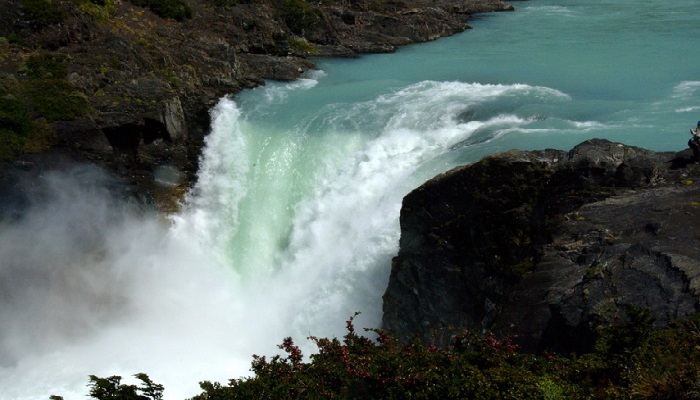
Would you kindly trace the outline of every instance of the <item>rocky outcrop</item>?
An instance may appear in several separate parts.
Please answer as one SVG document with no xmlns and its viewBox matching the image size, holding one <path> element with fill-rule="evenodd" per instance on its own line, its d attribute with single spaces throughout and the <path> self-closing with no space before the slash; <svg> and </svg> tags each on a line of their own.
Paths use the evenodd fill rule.
<svg viewBox="0 0 700 400">
<path fill-rule="evenodd" d="M 488 329 L 502 335 L 517 333 L 525 350 L 590 351 L 598 327 L 625 318 L 625 308 L 631 305 L 649 309 L 659 327 L 700 310 L 700 165 L 690 163 L 690 153 L 659 153 L 602 140 L 590 140 L 569 151 L 508 151 L 438 176 L 406 196 L 402 207 L 400 252 L 393 262 L 390 281 L 384 297 L 383 325 L 404 340 L 416 335 L 426 341 L 446 345 L 451 335 L 463 331 Z"/>
<path fill-rule="evenodd" d="M 47 3 L 26 0 L 0 0 L 0 97 L 21 95 L 17 86 L 27 80 L 26 61 L 37 54 L 62 57 L 68 70 L 64 88 L 70 83 L 70 91 L 57 96 L 81 96 L 89 101 L 90 110 L 77 117 L 50 121 L 52 151 L 107 167 L 146 191 L 154 190 L 153 171 L 164 164 L 179 170 L 185 186 L 194 179 L 203 140 L 209 129 L 209 110 L 222 96 L 263 84 L 265 79 L 292 80 L 314 67 L 308 56 L 354 56 L 361 53 L 393 51 L 397 46 L 434 39 L 468 29 L 466 22 L 473 13 L 513 9 L 500 0 L 418 1 L 385 1 L 363 0 L 311 2 L 302 0 L 278 1 L 246 1 L 185 0 L 192 9 L 191 17 L 178 21 L 161 18 L 149 9 L 138 7 L 125 0 L 57 0 Z M 24 166 L 33 164 L 32 155 L 25 155 L 17 161 Z"/>
</svg>

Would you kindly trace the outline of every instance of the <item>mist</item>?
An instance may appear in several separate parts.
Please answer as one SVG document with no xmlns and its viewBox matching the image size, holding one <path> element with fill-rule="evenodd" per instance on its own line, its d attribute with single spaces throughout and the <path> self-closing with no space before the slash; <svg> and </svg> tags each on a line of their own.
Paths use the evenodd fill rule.
<svg viewBox="0 0 700 400">
<path fill-rule="evenodd" d="M 383 294 L 388 281 L 392 257 L 398 253 L 399 217 L 403 195 L 440 171 L 453 156 L 451 148 L 482 128 L 497 136 L 504 122 L 499 118 L 467 124 L 447 116 L 463 111 L 463 96 L 472 96 L 474 85 L 424 83 L 377 99 L 320 108 L 304 107 L 305 115 L 276 103 L 294 104 L 294 97 L 315 87 L 309 82 L 305 85 L 270 85 L 238 103 L 224 97 L 211 111 L 212 129 L 205 139 L 197 181 L 176 215 L 157 215 L 145 201 L 95 167 L 66 166 L 19 180 L 25 197 L 7 199 L 0 232 L 0 398 L 44 400 L 53 394 L 69 399 L 85 399 L 89 375 L 131 377 L 140 371 L 164 386 L 166 399 L 182 399 L 199 394 L 198 382 L 205 380 L 223 382 L 249 375 L 252 355 L 278 354 L 277 344 L 290 335 L 307 355 L 317 349 L 306 337 L 341 337 L 345 332 L 345 321 L 357 311 L 356 328 L 379 328 Z M 282 97 L 267 96 L 270 91 L 285 93 Z M 420 114 L 428 99 L 433 106 Z"/>
<path fill-rule="evenodd" d="M 15 212 L 0 227 L 0 398 L 25 399 L 45 399 L 53 393 L 69 399 L 86 397 L 88 375 L 129 377 L 138 372 L 148 373 L 156 382 L 166 383 L 166 398 L 183 398 L 197 393 L 197 382 L 201 380 L 226 380 L 246 373 L 252 353 L 256 350 L 269 354 L 275 348 L 258 335 L 255 342 L 264 344 L 257 348 L 245 339 L 254 321 L 242 300 L 238 276 L 230 269 L 218 264 L 208 249 L 175 229 L 173 221 L 158 215 L 99 169 L 85 166 L 74 166 L 62 171 L 50 171 L 17 182 L 26 199 L 14 202 Z"/>
<path fill-rule="evenodd" d="M 258 242 L 232 252 L 242 235 L 252 235 L 238 225 L 237 201 L 221 194 L 238 192 L 230 178 L 212 182 L 203 174 L 179 213 L 167 216 L 157 214 L 152 206 L 99 168 L 82 165 L 63 166 L 27 175 L 10 184 L 12 195 L 0 196 L 3 220 L 0 224 L 0 399 L 45 399 L 56 394 L 68 400 L 86 398 L 88 375 L 124 377 L 123 382 L 136 383 L 133 375 L 142 371 L 165 386 L 165 399 L 184 399 L 200 393 L 198 383 L 204 380 L 223 382 L 250 375 L 252 354 L 271 355 L 281 352 L 276 346 L 291 335 L 307 355 L 316 349 L 307 336 L 334 337 L 344 335 L 344 321 L 356 311 L 364 313 L 357 319 L 357 327 L 377 327 L 381 308 L 380 297 L 386 283 L 385 273 L 394 247 L 372 260 L 352 261 L 368 257 L 354 243 L 339 244 L 335 224 L 342 224 L 343 215 L 312 212 L 320 204 L 315 199 L 301 205 L 300 229 L 257 232 Z M 274 255 L 263 242 L 277 243 L 285 234 L 291 237 Z M 264 212 L 249 209 L 245 217 L 268 218 Z M 342 254 L 349 266 L 335 260 Z M 251 227 L 260 227 L 262 222 L 250 222 Z M 373 269 L 383 271 L 379 279 Z"/>
</svg>

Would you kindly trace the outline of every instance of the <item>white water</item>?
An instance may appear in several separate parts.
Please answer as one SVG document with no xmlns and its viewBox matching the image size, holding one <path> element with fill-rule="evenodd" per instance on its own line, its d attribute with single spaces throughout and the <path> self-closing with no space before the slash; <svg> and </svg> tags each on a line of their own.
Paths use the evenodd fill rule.
<svg viewBox="0 0 700 400">
<path fill-rule="evenodd" d="M 515 103 L 534 97 L 567 102 L 567 97 L 555 91 L 523 85 L 492 85 L 422 82 L 364 102 L 328 104 L 291 125 L 282 116 L 270 123 L 270 110 L 317 84 L 312 78 L 290 85 L 269 85 L 253 94 L 265 98 L 244 116 L 235 102 L 224 98 L 213 111 L 213 131 L 207 138 L 199 180 L 180 213 L 171 217 L 168 223 L 121 208 L 100 189 L 100 177 L 92 171 L 78 170 L 46 176 L 49 203 L 40 203 L 27 218 L 2 230 L 3 288 L 10 304 L 2 310 L 3 356 L 0 397 L 16 399 L 47 398 L 50 393 L 78 399 L 85 394 L 88 374 L 129 376 L 142 371 L 164 385 L 169 399 L 196 395 L 198 380 L 226 380 L 248 374 L 252 353 L 273 354 L 283 337 L 290 335 L 310 352 L 306 336 L 341 336 L 344 332 L 344 321 L 357 310 L 363 313 L 356 321 L 359 327 L 379 327 L 382 294 L 387 282 L 391 257 L 397 253 L 399 211 L 403 195 L 442 169 L 451 152 L 471 140 L 482 144 L 528 121 L 497 113 L 480 121 L 460 122 L 459 116 L 467 107 L 507 96 Z"/>
<path fill-rule="evenodd" d="M 606 137 L 660 150 L 681 149 L 700 109 L 695 49 L 686 64 L 683 53 L 690 50 L 696 28 L 681 31 L 671 21 L 686 23 L 687 15 L 659 1 L 624 6 L 604 0 L 587 2 L 534 0 L 519 4 L 516 13 L 499 14 L 474 23 L 477 29 L 429 44 L 404 48 L 396 54 L 320 62 L 329 75 L 321 73 L 290 84 L 273 84 L 222 101 L 212 112 L 214 123 L 204 151 L 198 182 L 180 212 L 166 221 L 119 204 L 106 193 L 103 175 L 84 167 L 47 175 L 34 184 L 47 194 L 21 220 L 0 227 L 0 399 L 46 399 L 51 393 L 74 399 L 85 398 L 88 374 L 129 376 L 141 371 L 165 386 L 167 399 L 180 399 L 198 393 L 198 380 L 226 381 L 247 374 L 252 353 L 271 355 L 286 335 L 310 351 L 306 336 L 338 336 L 344 334 L 344 320 L 359 310 L 358 327 L 378 327 L 381 315 L 381 299 L 398 244 L 401 197 L 434 175 L 501 149 L 554 147 L 566 149 L 590 137 Z M 638 22 L 620 26 L 632 17 Z"/>
</svg>

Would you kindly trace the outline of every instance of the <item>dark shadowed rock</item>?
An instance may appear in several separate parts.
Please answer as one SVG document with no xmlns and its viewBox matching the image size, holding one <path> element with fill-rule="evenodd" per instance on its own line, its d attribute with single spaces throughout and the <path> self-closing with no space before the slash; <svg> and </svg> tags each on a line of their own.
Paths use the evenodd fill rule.
<svg viewBox="0 0 700 400">
<path fill-rule="evenodd" d="M 517 332 L 526 351 L 550 348 L 559 351 L 586 351 L 592 345 L 597 327 L 624 318 L 626 304 L 650 309 L 658 327 L 700 310 L 700 165 L 689 164 L 689 153 L 660 153 L 601 140 L 590 140 L 569 151 L 508 151 L 438 176 L 405 197 L 402 208 L 400 254 L 394 259 L 389 285 L 384 297 L 384 327 L 407 339 L 416 335 L 427 341 L 446 344 L 451 335 L 466 329 L 476 330 L 489 329 L 503 335 Z"/>
</svg>

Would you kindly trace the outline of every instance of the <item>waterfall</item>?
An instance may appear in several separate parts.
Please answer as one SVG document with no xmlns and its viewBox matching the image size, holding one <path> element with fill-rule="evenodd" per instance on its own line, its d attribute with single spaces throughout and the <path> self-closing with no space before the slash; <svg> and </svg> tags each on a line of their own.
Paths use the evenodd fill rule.
<svg viewBox="0 0 700 400">
<path fill-rule="evenodd" d="M 141 371 L 165 386 L 167 398 L 183 398 L 197 394 L 200 380 L 222 381 L 247 375 L 253 354 L 273 354 L 284 337 L 291 335 L 307 354 L 315 350 L 306 336 L 343 336 L 347 318 L 359 311 L 357 327 L 378 327 L 381 319 L 381 297 L 388 281 L 391 259 L 398 252 L 400 207 L 403 196 L 426 180 L 462 162 L 465 153 L 490 152 L 489 142 L 543 119 L 532 107 L 533 103 L 554 105 L 571 101 L 565 94 L 543 87 L 423 81 L 365 99 L 347 102 L 325 102 L 326 92 L 316 89 L 320 76 L 286 84 L 271 84 L 232 99 L 224 97 L 212 111 L 212 130 L 206 139 L 197 181 L 179 212 L 166 220 L 122 204 L 110 195 L 104 174 L 83 167 L 50 174 L 40 183 L 49 194 L 16 223 L 2 228 L 0 255 L 5 262 L 0 270 L 7 306 L 0 311 L 0 348 L 4 363 L 0 367 L 0 398 L 45 399 L 50 393 L 78 399 L 86 394 L 87 375 L 130 377 Z M 556 124 L 575 128 L 575 122 L 560 121 Z"/>
</svg>

